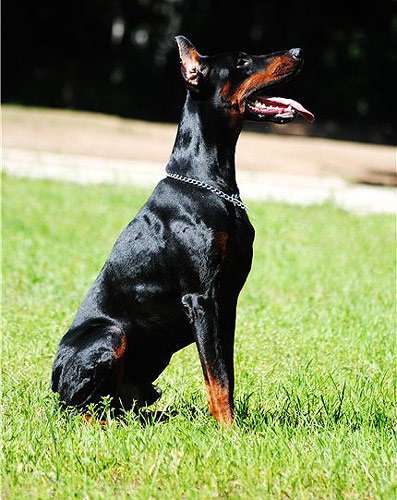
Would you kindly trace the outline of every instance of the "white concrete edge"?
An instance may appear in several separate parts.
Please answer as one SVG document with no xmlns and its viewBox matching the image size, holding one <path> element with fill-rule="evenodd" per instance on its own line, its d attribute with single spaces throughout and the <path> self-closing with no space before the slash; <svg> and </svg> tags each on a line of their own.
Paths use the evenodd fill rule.
<svg viewBox="0 0 397 500">
<path fill-rule="evenodd" d="M 393 188 L 350 184 L 337 177 L 323 177 L 290 175 L 242 170 L 236 172 L 242 200 L 271 201 L 300 205 L 312 205 L 330 202 L 341 208 L 358 213 L 396 213 L 397 205 L 397 190 Z M 43 179 L 61 180 L 83 184 L 111 183 L 116 184 L 131 184 L 145 188 L 152 188 L 165 176 L 165 166 L 160 163 L 100 158 L 95 157 L 6 148 L 3 151 L 2 164 L 3 172 L 13 176 Z"/>
</svg>

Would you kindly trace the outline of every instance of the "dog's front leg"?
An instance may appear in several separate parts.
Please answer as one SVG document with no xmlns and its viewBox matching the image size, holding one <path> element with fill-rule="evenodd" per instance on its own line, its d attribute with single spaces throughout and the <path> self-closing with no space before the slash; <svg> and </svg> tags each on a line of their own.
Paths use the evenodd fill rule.
<svg viewBox="0 0 397 500">
<path fill-rule="evenodd" d="M 209 409 L 211 413 L 220 424 L 229 426 L 233 420 L 233 400 L 234 380 L 233 357 L 234 325 L 235 312 L 226 322 L 222 320 L 218 304 L 215 298 L 207 295 L 195 294 L 183 295 L 182 302 L 193 329 L 193 334 L 196 342 L 203 372 L 208 397 Z"/>
</svg>

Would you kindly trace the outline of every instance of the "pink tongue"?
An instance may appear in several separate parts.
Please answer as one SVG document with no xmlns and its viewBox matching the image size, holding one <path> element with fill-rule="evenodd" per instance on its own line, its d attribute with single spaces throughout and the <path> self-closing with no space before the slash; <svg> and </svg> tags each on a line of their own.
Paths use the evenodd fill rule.
<svg viewBox="0 0 397 500">
<path fill-rule="evenodd" d="M 307 110 L 298 102 L 294 100 L 285 98 L 277 97 L 264 97 L 259 100 L 267 105 L 281 105 L 282 107 L 286 107 L 290 106 L 294 109 L 308 121 L 311 123 L 313 122 L 315 117 L 311 112 Z"/>
</svg>

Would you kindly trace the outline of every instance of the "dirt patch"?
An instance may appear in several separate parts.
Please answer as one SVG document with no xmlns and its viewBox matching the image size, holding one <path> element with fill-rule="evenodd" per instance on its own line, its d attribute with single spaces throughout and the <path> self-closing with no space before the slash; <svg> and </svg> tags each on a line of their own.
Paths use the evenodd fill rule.
<svg viewBox="0 0 397 500">
<path fill-rule="evenodd" d="M 110 158 L 156 162 L 166 165 L 170 155 L 176 134 L 176 125 L 145 122 L 98 114 L 56 110 L 46 110 L 8 106 L 4 106 L 2 114 L 3 132 L 3 147 Z M 271 173 L 318 176 L 336 176 L 352 181 L 360 181 L 373 184 L 396 185 L 396 148 L 389 146 L 357 143 L 317 138 L 243 132 L 237 147 L 237 168 Z"/>
</svg>

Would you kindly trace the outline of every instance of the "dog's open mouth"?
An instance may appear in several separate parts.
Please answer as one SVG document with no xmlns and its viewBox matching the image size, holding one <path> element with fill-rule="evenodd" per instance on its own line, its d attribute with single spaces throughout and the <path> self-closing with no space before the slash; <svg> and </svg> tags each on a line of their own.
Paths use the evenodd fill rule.
<svg viewBox="0 0 397 500">
<path fill-rule="evenodd" d="M 274 97 L 254 96 L 247 100 L 246 106 L 249 113 L 259 119 L 263 119 L 279 123 L 285 123 L 293 120 L 298 115 L 302 116 L 303 118 L 311 123 L 314 121 L 314 115 L 300 104 L 300 103 L 294 100 L 280 97 Z"/>
</svg>

